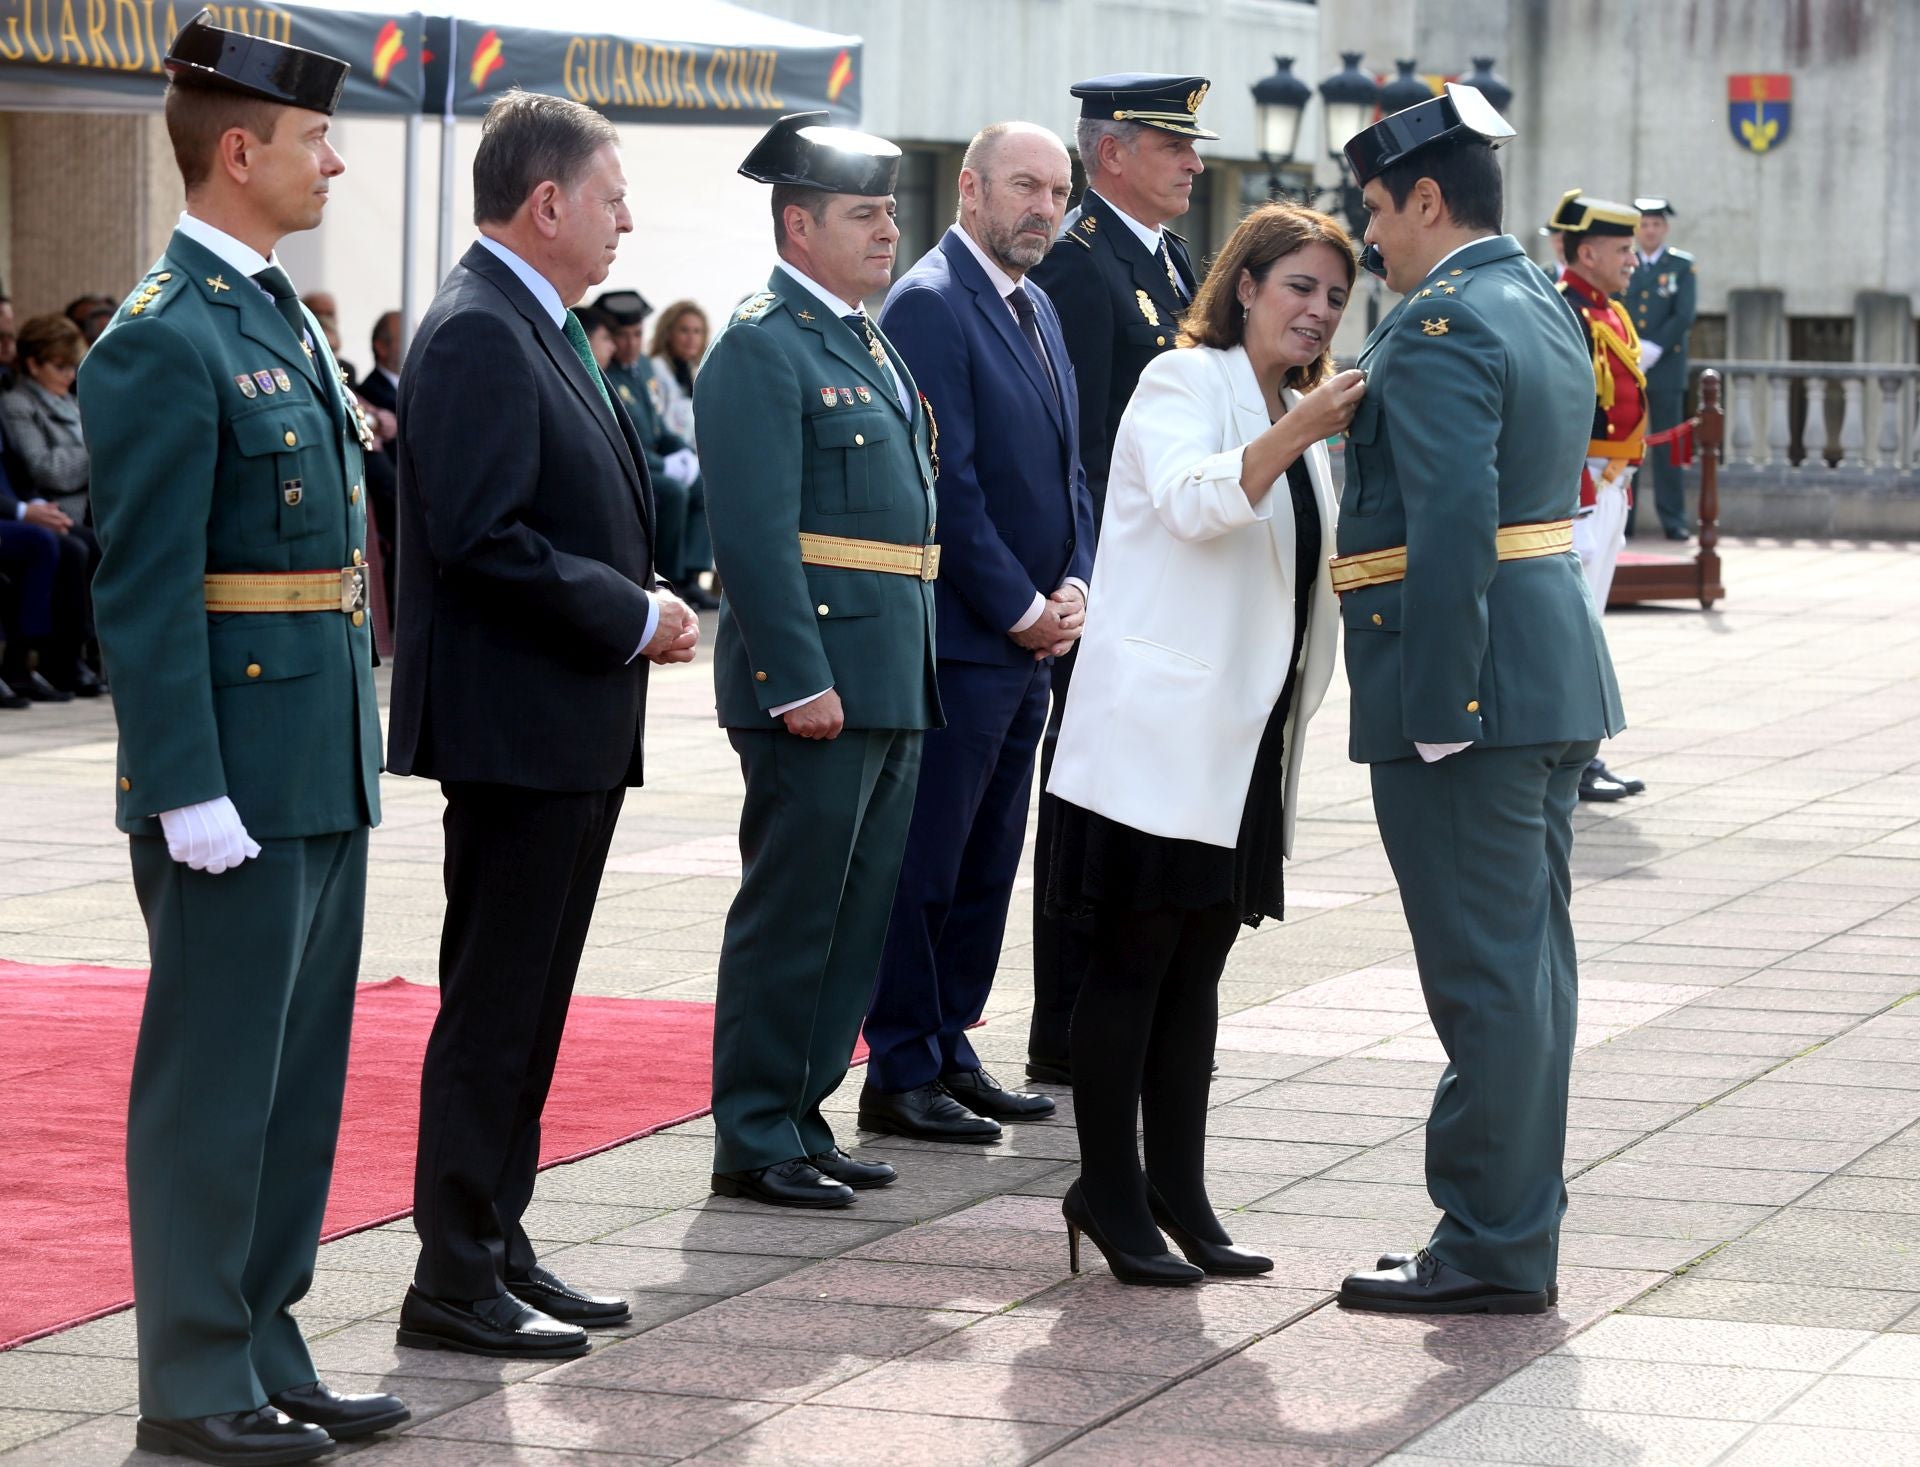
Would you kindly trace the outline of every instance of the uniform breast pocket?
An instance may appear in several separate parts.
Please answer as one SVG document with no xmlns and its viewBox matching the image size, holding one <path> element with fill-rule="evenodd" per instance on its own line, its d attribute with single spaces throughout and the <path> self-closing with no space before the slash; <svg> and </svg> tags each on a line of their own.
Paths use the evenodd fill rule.
<svg viewBox="0 0 1920 1467">
<path fill-rule="evenodd" d="M 338 524 L 338 508 L 324 491 L 338 472 L 328 473 L 327 454 L 336 436 L 331 422 L 321 414 L 288 405 L 259 410 L 229 423 L 237 451 L 244 462 L 242 497 L 247 533 L 267 539 L 287 540 L 321 532 Z"/>
<path fill-rule="evenodd" d="M 823 514 L 851 514 L 890 509 L 894 503 L 895 485 L 882 464 L 883 444 L 892 427 L 883 412 L 837 410 L 816 415 L 812 422 L 811 473 L 814 508 Z"/>
<path fill-rule="evenodd" d="M 1345 435 L 1344 482 L 1340 512 L 1343 517 L 1362 517 L 1378 511 L 1386 478 L 1385 447 L 1379 440 L 1381 411 L 1379 400 L 1370 395 L 1363 398 Z"/>
</svg>

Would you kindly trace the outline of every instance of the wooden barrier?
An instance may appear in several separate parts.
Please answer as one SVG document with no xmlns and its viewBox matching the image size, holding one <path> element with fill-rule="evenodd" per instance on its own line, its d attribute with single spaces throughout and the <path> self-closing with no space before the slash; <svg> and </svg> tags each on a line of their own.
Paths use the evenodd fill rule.
<svg viewBox="0 0 1920 1467">
<path fill-rule="evenodd" d="M 1725 423 L 1720 373 L 1709 368 L 1700 378 L 1699 411 L 1691 421 L 1694 444 L 1701 465 L 1697 553 L 1690 557 L 1624 552 L 1619 556 L 1608 600 L 1609 607 L 1644 602 L 1697 599 L 1705 610 L 1726 596 L 1717 549 L 1717 521 L 1719 513 L 1718 474 L 1723 452 Z M 1636 491 L 1651 494 L 1651 475 L 1636 483 Z M 1664 445 L 1651 451 L 1666 452 Z"/>
</svg>

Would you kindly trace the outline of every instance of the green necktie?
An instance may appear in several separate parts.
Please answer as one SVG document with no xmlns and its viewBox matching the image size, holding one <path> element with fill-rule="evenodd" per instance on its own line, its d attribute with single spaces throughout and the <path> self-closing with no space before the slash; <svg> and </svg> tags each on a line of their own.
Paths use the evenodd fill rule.
<svg viewBox="0 0 1920 1467">
<path fill-rule="evenodd" d="M 567 338 L 598 390 L 610 413 L 613 411 L 613 404 L 601 371 L 594 357 L 584 329 L 575 313 L 566 310 L 563 316 L 563 330 Z"/>
</svg>

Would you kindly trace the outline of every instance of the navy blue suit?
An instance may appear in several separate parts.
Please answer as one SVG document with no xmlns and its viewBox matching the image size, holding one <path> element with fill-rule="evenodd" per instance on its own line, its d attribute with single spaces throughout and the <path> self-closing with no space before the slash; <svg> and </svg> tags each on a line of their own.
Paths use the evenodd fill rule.
<svg viewBox="0 0 1920 1467">
<path fill-rule="evenodd" d="M 1080 461 L 1076 381 L 1057 314 L 1042 289 L 1025 283 L 1051 370 L 1034 355 L 1008 304 L 955 226 L 895 284 L 879 320 L 931 406 L 938 428 L 941 568 L 936 587 L 938 678 L 948 725 L 927 735 L 905 856 L 866 1032 L 872 1085 L 886 1092 L 904 1091 L 980 1065 L 963 1033 L 982 1013 L 994 978 L 1024 837 L 1035 755 L 1046 719 L 1051 672 L 1008 634 L 1030 612 L 1036 594 L 1050 595 L 1069 579 L 1090 579 L 1095 536 L 1093 509 Z"/>
</svg>

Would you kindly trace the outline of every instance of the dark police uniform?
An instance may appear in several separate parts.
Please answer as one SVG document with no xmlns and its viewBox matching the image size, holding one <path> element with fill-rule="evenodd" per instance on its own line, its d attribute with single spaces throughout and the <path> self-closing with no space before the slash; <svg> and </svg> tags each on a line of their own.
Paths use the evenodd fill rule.
<svg viewBox="0 0 1920 1467">
<path fill-rule="evenodd" d="M 1577 988 L 1569 867 L 1576 785 L 1599 740 L 1622 725 L 1613 672 L 1572 540 L 1572 519 L 1594 394 L 1591 362 L 1573 315 L 1510 235 L 1475 240 L 1440 262 L 1371 335 L 1360 359 L 1370 387 L 1351 424 L 1335 566 L 1352 694 L 1351 757 L 1370 766 L 1376 817 L 1398 884 L 1430 1016 L 1449 1059 L 1427 1127 L 1428 1192 L 1444 1214 L 1426 1251 L 1398 1266 L 1348 1278 L 1339 1297 L 1349 1307 L 1412 1312 L 1537 1312 L 1547 1308 L 1565 1199 L 1562 1162 Z M 1512 132 L 1474 88 L 1452 84 L 1445 95 L 1383 120 L 1348 144 L 1348 158 L 1362 183 L 1442 137 L 1468 147 L 1502 140 Z M 1429 763 L 1416 744 L 1468 746 Z"/>
<path fill-rule="evenodd" d="M 805 1207 L 846 1205 L 853 1195 L 834 1175 L 872 1182 L 849 1168 L 820 1109 L 844 1078 L 876 977 L 915 794 L 923 731 L 941 723 L 934 659 L 935 516 L 932 419 L 901 359 L 863 314 L 856 328 L 782 267 L 720 333 L 695 383 L 696 419 L 716 562 L 726 584 L 713 661 L 719 719 L 741 761 L 746 788 L 741 818 L 742 885 L 728 915 L 719 966 L 714 1045 L 715 1191 Z M 900 152 L 884 140 L 827 126 L 825 112 L 782 118 L 741 165 L 744 177 L 871 198 L 892 194 Z M 830 741 L 792 735 L 777 712 L 832 689 L 844 705 L 845 729 Z"/>
<path fill-rule="evenodd" d="M 1659 433 L 1683 420 L 1688 376 L 1688 342 L 1697 312 L 1697 287 L 1694 256 L 1668 245 L 1654 260 L 1638 260 L 1624 300 L 1641 339 L 1660 347 L 1661 357 L 1646 373 L 1650 433 Z M 1681 471 L 1663 448 L 1650 455 L 1655 505 L 1661 525 L 1669 538 L 1686 539 L 1689 533 Z M 1643 197 L 1634 201 L 1641 214 L 1673 215 L 1674 210 L 1665 198 Z"/>
<path fill-rule="evenodd" d="M 1048 254 L 1028 275 L 1055 304 L 1078 385 L 1079 447 L 1097 526 L 1102 518 L 1113 440 L 1141 373 L 1153 358 L 1175 347 L 1180 316 L 1197 291 L 1199 277 L 1183 239 L 1162 226 L 1163 252 L 1151 252 L 1114 207 L 1089 186 Z M 1044 901 L 1034 901 L 1034 1008 L 1030 1025 L 1028 1075 L 1062 1083 L 1067 1075 L 1068 1030 L 1090 950 L 1084 923 L 1047 915 Z M 1127 74 L 1089 79 L 1070 88 L 1084 119 L 1121 121 L 1200 140 L 1216 140 L 1219 134 L 1198 126 L 1196 112 L 1210 85 L 1205 77 Z M 1072 651 L 1053 663 L 1053 703 L 1041 748 L 1041 793 L 1035 851 L 1035 889 L 1044 893 L 1058 810 L 1057 798 L 1045 792 L 1075 659 Z"/>
<path fill-rule="evenodd" d="M 368 830 L 378 820 L 381 741 L 365 602 L 365 452 L 374 445 L 319 328 L 275 267 L 278 300 L 234 263 L 248 248 L 217 234 L 218 250 L 182 228 L 115 316 L 78 374 L 93 467 L 92 500 L 104 553 L 94 588 L 99 635 L 112 677 L 118 731 L 117 826 L 126 833 L 153 962 L 128 1103 L 127 1178 L 138 1330 L 142 1444 L 197 1455 L 224 1446 L 232 1460 L 305 1460 L 314 1430 L 251 1413 L 316 1383 L 316 1371 L 291 1311 L 310 1286 L 338 1131 L 361 942 Z M 175 40 L 167 65 L 175 87 L 218 87 L 331 114 L 347 72 L 345 62 L 212 28 L 203 12 Z M 217 874 L 172 860 L 157 816 L 225 797 L 261 853 Z M 407 1412 L 386 1397 L 388 1425 Z"/>
</svg>

